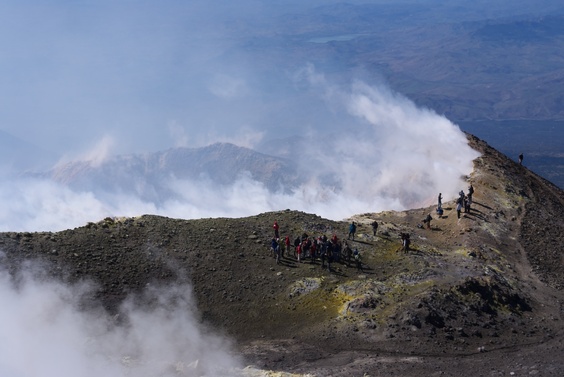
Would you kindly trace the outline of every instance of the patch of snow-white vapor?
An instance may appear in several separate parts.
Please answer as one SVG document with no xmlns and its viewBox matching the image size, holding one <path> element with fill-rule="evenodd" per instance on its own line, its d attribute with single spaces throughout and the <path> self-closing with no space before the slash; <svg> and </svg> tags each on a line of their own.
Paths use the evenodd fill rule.
<svg viewBox="0 0 564 377">
<path fill-rule="evenodd" d="M 148 288 L 144 294 L 153 304 L 149 307 L 137 305 L 130 299 L 123 305 L 118 316 L 111 316 L 101 309 L 89 311 L 81 309 L 80 300 L 94 288 L 86 283 L 67 285 L 46 278 L 40 267 L 28 263 L 16 280 L 5 270 L 0 270 L 0 298 L 4 304 L 0 315 L 0 375 L 4 377 L 37 376 L 48 377 L 63 376 L 106 377 L 139 376 L 202 376 L 235 375 L 242 367 L 239 359 L 231 353 L 231 343 L 225 338 L 211 333 L 203 329 L 194 313 L 194 303 L 189 285 L 161 288 Z"/>
</svg>

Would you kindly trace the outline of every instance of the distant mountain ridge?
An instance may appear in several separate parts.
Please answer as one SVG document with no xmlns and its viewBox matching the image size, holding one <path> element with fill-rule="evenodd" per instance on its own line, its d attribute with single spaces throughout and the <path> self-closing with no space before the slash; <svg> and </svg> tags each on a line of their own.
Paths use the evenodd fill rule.
<svg viewBox="0 0 564 377">
<path fill-rule="evenodd" d="M 112 192 L 135 193 L 143 199 L 159 202 L 175 195 L 166 187 L 170 180 L 208 180 L 217 185 L 226 185 L 231 184 L 244 174 L 248 174 L 253 180 L 263 183 L 268 189 L 273 191 L 292 186 L 299 180 L 295 164 L 289 160 L 264 154 L 229 143 L 216 143 L 205 147 L 197 148 L 179 147 L 160 152 L 140 155 L 134 154 L 113 156 L 99 163 L 88 161 L 73 161 L 55 167 L 40 176 L 44 178 L 48 178 L 76 189 L 82 189 Z"/>
</svg>

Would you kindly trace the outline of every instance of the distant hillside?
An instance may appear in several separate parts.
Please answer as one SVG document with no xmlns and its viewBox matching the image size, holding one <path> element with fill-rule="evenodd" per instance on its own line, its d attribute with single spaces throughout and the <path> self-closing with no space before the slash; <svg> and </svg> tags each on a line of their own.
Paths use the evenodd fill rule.
<svg viewBox="0 0 564 377">
<path fill-rule="evenodd" d="M 328 4 L 303 13 L 289 15 L 280 21 L 280 29 L 293 31 L 283 39 L 284 33 L 268 40 L 273 47 L 261 53 L 260 59 L 270 60 L 275 57 L 291 67 L 297 57 L 307 56 L 310 62 L 322 68 L 329 67 L 331 77 L 340 78 L 365 74 L 369 76 L 380 75 L 395 90 L 415 101 L 418 105 L 428 107 L 450 119 L 467 120 L 507 120 L 511 119 L 552 120 L 564 120 L 561 86 L 564 81 L 564 9 L 556 5 L 538 4 L 538 8 L 525 11 L 524 4 L 516 5 L 514 11 L 509 11 L 507 4 L 488 4 L 486 14 L 469 4 L 427 2 L 424 4 L 381 3 L 375 4 Z M 292 53 L 277 57 L 276 45 L 294 42 Z M 304 43 L 295 43 L 299 37 Z M 524 11 L 516 14 L 518 8 Z"/>
<path fill-rule="evenodd" d="M 490 145 L 506 155 L 511 159 L 516 160 L 520 153 L 525 154 L 524 165 L 564 190 L 564 156 L 562 140 L 564 140 L 564 121 L 481 121 L 479 122 L 457 122 L 462 129 L 487 141 Z"/>
<path fill-rule="evenodd" d="M 271 190 L 279 190 L 282 186 L 291 187 L 298 179 L 295 165 L 289 160 L 270 156 L 228 143 L 217 143 L 203 148 L 176 148 L 161 152 L 142 155 L 123 155 L 111 157 L 100 163 L 94 163 L 90 161 L 80 161 L 70 162 L 56 167 L 42 175 L 76 189 L 81 189 L 90 191 L 115 192 L 135 194 L 141 198 L 157 202 L 173 198 L 175 194 L 170 190 L 169 182 L 174 179 L 183 180 L 207 180 L 217 185 L 229 185 L 242 175 L 249 174 L 252 179 L 261 182 Z"/>
<path fill-rule="evenodd" d="M 429 26 L 422 26 L 387 34 L 388 41 L 375 50 L 374 55 L 368 58 L 374 68 L 384 70 L 394 88 L 405 94 L 421 106 L 426 106 L 452 119 L 467 120 L 488 119 L 501 120 L 514 119 L 559 120 L 563 119 L 561 87 L 564 79 L 563 58 L 564 36 L 561 25 L 564 25 L 564 15 L 538 19 L 505 19 L 459 23 L 455 22 Z M 366 45 L 371 39 L 364 39 L 358 42 L 359 46 Z M 396 48 L 404 43 L 410 46 L 407 50 Z M 374 37 L 375 42 L 383 43 Z"/>
</svg>

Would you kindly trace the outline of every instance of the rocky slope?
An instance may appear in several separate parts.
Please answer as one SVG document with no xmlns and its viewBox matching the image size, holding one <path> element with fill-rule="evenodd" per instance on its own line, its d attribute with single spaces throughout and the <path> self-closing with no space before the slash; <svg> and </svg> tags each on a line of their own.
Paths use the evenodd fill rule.
<svg viewBox="0 0 564 377">
<path fill-rule="evenodd" d="M 88 278 L 97 281 L 100 288 L 83 301 L 85 308 L 99 301 L 112 313 L 129 293 L 140 293 L 147 284 L 167 285 L 179 281 L 191 282 L 202 320 L 232 337 L 248 363 L 261 368 L 322 376 L 381 375 L 557 375 L 564 373 L 563 295 L 560 290 L 564 284 L 563 191 L 489 147 L 479 139 L 469 136 L 470 145 L 483 154 L 474 161 L 474 172 L 465 180 L 475 188 L 473 209 L 458 219 L 454 201 L 443 202 L 444 216 L 438 219 L 433 207 L 400 212 L 367 213 L 354 216 L 359 225 L 355 240 L 349 243 L 363 254 L 363 271 L 342 263 L 333 263 L 331 272 L 321 267 L 320 261 L 298 263 L 292 254 L 276 264 L 269 251 L 273 221 L 279 222 L 281 235 L 323 235 L 347 238 L 347 222 L 335 222 L 310 214 L 289 210 L 236 219 L 179 220 L 153 216 L 106 220 L 58 233 L 0 233 L 0 247 L 5 253 L 3 261 L 15 273 L 24 260 L 41 259 L 51 275 L 70 282 Z M 401 252 L 400 233 L 409 233 L 412 241 L 410 252 Z M 425 229 L 421 219 L 432 213 L 431 229 Z M 377 235 L 373 235 L 370 224 L 374 219 L 380 223 Z"/>
</svg>

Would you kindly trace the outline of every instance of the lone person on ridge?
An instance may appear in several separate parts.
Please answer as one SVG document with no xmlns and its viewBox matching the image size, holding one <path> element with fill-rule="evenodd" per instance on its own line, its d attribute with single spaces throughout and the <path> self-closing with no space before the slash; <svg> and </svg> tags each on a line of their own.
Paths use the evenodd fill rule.
<svg viewBox="0 0 564 377">
<path fill-rule="evenodd" d="M 371 223 L 373 232 L 373 236 L 376 236 L 377 231 L 378 227 L 378 222 L 376 221 L 374 221 Z"/>
<path fill-rule="evenodd" d="M 352 236 L 352 240 L 354 240 L 356 229 L 356 225 L 354 221 L 349 225 L 349 230 L 348 239 L 351 239 L 351 235 Z"/>
</svg>

